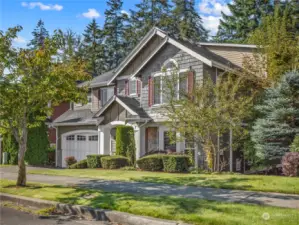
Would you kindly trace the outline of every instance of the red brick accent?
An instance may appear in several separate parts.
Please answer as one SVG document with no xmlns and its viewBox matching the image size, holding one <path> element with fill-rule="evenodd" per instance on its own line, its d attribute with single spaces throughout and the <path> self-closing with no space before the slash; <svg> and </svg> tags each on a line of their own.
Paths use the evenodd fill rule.
<svg viewBox="0 0 299 225">
<path fill-rule="evenodd" d="M 137 94 L 139 96 L 140 96 L 141 88 L 141 80 L 137 79 L 136 80 Z"/>
</svg>

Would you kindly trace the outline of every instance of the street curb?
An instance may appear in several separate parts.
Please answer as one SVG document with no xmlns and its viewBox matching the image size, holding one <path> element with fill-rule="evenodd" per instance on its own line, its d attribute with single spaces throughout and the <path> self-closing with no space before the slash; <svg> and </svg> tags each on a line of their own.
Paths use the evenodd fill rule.
<svg viewBox="0 0 299 225">
<path fill-rule="evenodd" d="M 55 207 L 58 212 L 60 212 L 74 215 L 81 216 L 87 219 L 92 219 L 102 221 L 107 221 L 119 223 L 123 225 L 184 225 L 190 225 L 190 224 L 168 220 L 154 218 L 146 216 L 140 216 L 123 212 L 109 210 L 97 209 L 90 207 L 78 205 L 63 204 L 58 202 L 39 199 L 20 196 L 3 193 L 0 192 L 0 201 L 10 201 L 15 203 L 24 205 L 29 206 L 41 208 L 44 207 Z"/>
</svg>

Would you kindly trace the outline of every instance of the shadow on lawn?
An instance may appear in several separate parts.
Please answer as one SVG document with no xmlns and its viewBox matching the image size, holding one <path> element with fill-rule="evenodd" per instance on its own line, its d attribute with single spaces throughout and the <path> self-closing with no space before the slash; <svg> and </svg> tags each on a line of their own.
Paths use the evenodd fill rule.
<svg viewBox="0 0 299 225">
<path fill-rule="evenodd" d="M 167 178 L 153 177 L 145 176 L 141 178 L 134 178 L 130 179 L 133 181 L 142 182 L 154 183 L 165 184 L 179 185 L 196 186 L 209 187 L 216 188 L 233 189 L 246 190 L 250 190 L 253 186 L 248 184 L 244 184 L 240 185 L 240 183 L 249 182 L 255 180 L 252 178 L 235 178 L 221 179 L 216 179 L 197 176 L 199 177 L 185 177 Z"/>
</svg>

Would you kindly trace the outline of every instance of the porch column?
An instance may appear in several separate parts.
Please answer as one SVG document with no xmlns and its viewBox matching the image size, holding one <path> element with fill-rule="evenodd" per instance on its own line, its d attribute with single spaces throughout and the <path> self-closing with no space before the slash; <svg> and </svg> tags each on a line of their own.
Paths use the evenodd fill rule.
<svg viewBox="0 0 299 225">
<path fill-rule="evenodd" d="M 165 150 L 164 147 L 164 130 L 162 126 L 159 126 L 158 128 L 159 142 L 158 141 L 159 150 Z"/>
<path fill-rule="evenodd" d="M 181 139 L 181 135 L 178 131 L 176 134 L 176 136 L 178 141 L 176 141 L 176 152 L 183 152 L 184 148 L 184 143 Z"/>
<path fill-rule="evenodd" d="M 98 129 L 98 154 L 104 155 L 105 154 L 104 151 L 105 148 L 103 147 L 105 146 L 104 143 L 105 145 L 104 130 L 105 130 L 103 126 L 99 126 Z"/>
<path fill-rule="evenodd" d="M 136 146 L 136 160 L 138 160 L 141 156 L 141 131 L 140 127 L 136 127 L 134 130 L 135 148 Z"/>
</svg>

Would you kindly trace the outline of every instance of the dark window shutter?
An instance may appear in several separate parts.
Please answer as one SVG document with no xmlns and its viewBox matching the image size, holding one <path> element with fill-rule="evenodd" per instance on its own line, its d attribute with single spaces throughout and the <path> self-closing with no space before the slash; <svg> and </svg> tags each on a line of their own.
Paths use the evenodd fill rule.
<svg viewBox="0 0 299 225">
<path fill-rule="evenodd" d="M 193 71 L 189 71 L 188 74 L 187 78 L 188 80 L 188 93 L 189 95 L 192 94 L 194 86 L 194 73 Z"/>
<path fill-rule="evenodd" d="M 129 81 L 127 80 L 125 80 L 125 94 L 126 96 L 129 95 Z"/>
<path fill-rule="evenodd" d="M 115 81 L 114 91 L 114 95 L 117 95 L 117 81 Z"/>
<path fill-rule="evenodd" d="M 140 96 L 141 90 L 141 80 L 137 79 L 136 79 L 136 85 L 137 91 L 137 95 Z"/>
<path fill-rule="evenodd" d="M 101 89 L 98 89 L 98 101 L 102 100 L 101 99 Z"/>
<path fill-rule="evenodd" d="M 149 77 L 148 82 L 148 104 L 150 108 L 153 104 L 153 96 L 154 92 L 153 88 L 154 88 L 153 84 L 153 80 L 152 77 Z"/>
</svg>

